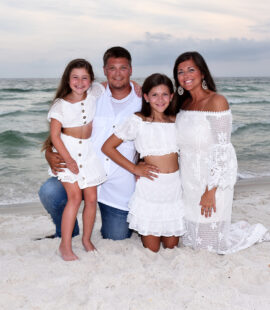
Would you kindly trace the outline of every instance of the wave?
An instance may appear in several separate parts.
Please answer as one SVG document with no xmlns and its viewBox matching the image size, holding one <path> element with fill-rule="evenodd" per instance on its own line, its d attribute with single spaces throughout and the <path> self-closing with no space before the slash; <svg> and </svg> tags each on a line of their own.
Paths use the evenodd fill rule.
<svg viewBox="0 0 270 310">
<path fill-rule="evenodd" d="M 246 179 L 260 178 L 264 177 L 268 177 L 270 176 L 270 172 L 255 173 L 247 172 L 239 172 L 237 175 L 237 180 Z"/>
<path fill-rule="evenodd" d="M 257 105 L 261 105 L 270 104 L 270 101 L 264 100 L 251 100 L 247 98 L 244 98 L 240 96 L 238 97 L 228 98 L 229 104 L 233 105 L 238 104 L 242 104 Z"/>
<path fill-rule="evenodd" d="M 260 87 L 248 86 L 235 86 L 231 85 L 233 86 L 227 86 L 219 87 L 219 91 L 221 92 L 236 93 L 244 93 L 252 91 L 253 92 L 259 92 L 263 90 L 264 89 Z"/>
<path fill-rule="evenodd" d="M 0 134 L 0 144 L 6 148 L 13 147 L 19 148 L 23 148 L 36 145 L 41 142 L 44 141 L 48 134 L 48 132 L 27 133 L 23 133 L 19 131 L 11 130 L 7 130 L 9 131 L 5 131 Z"/>
<path fill-rule="evenodd" d="M 48 113 L 48 109 L 43 109 L 45 110 L 35 110 L 21 111 L 17 111 L 9 112 L 1 114 L 0 113 L 0 118 L 7 117 L 14 117 L 34 114 L 46 114 Z"/>
<path fill-rule="evenodd" d="M 56 88 L 43 88 L 45 89 L 39 88 L 40 89 L 32 88 L 27 89 L 21 88 L 2 88 L 1 90 L 0 88 L 0 92 L 7 93 L 21 93 L 38 92 L 55 92 L 56 90 Z"/>
<path fill-rule="evenodd" d="M 270 122 L 266 123 L 268 122 L 260 123 L 262 122 L 254 122 L 256 123 L 244 124 L 233 124 L 232 134 L 237 134 L 244 133 L 242 132 L 248 130 L 253 129 L 260 129 L 264 131 L 269 132 L 270 128 Z"/>
</svg>

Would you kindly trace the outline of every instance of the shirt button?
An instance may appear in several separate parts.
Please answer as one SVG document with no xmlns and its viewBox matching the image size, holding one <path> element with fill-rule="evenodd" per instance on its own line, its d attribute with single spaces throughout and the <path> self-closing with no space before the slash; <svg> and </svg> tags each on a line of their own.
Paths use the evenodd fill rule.
<svg viewBox="0 0 270 310">
<path fill-rule="evenodd" d="M 108 159 L 110 158 L 106 158 L 106 161 L 110 160 Z"/>
<path fill-rule="evenodd" d="M 84 106 L 84 103 L 82 101 L 81 105 Z"/>
<path fill-rule="evenodd" d="M 83 119 L 86 119 L 86 116 L 83 116 Z"/>
<path fill-rule="evenodd" d="M 81 156 L 81 153 L 79 153 L 78 156 Z"/>
<path fill-rule="evenodd" d="M 111 127 L 115 128 L 117 126 L 114 125 Z"/>
<path fill-rule="evenodd" d="M 86 124 L 86 121 L 84 121 L 83 124 Z"/>
<path fill-rule="evenodd" d="M 86 112 L 84 111 L 86 110 L 82 110 L 82 113 Z"/>
<path fill-rule="evenodd" d="M 83 180 L 85 180 L 85 177 L 82 177 Z"/>
<path fill-rule="evenodd" d="M 82 144 L 82 141 L 79 141 L 79 144 Z"/>
<path fill-rule="evenodd" d="M 81 168 L 82 168 L 82 165 L 78 166 Z"/>
</svg>

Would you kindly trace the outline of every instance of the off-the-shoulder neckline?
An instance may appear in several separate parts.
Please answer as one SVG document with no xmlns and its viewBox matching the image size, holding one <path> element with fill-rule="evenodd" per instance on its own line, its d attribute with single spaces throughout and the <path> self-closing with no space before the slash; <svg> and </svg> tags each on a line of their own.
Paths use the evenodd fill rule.
<svg viewBox="0 0 270 310">
<path fill-rule="evenodd" d="M 155 122 L 145 121 L 139 116 L 135 114 L 132 115 L 134 116 L 140 120 L 141 122 L 151 124 L 175 124 L 175 122 Z"/>
<path fill-rule="evenodd" d="M 208 111 L 192 110 L 188 110 L 180 109 L 180 111 L 191 113 L 207 114 L 214 114 L 212 115 L 220 114 L 218 115 L 222 114 L 226 114 L 231 113 L 231 109 L 229 109 L 222 111 Z"/>
</svg>

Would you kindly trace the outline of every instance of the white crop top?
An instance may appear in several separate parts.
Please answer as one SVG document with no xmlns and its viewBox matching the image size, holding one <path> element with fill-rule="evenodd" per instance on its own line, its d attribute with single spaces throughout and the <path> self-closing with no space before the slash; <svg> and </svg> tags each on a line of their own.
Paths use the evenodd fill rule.
<svg viewBox="0 0 270 310">
<path fill-rule="evenodd" d="M 96 108 L 96 100 L 101 96 L 104 91 L 104 87 L 100 84 L 96 82 L 93 82 L 87 93 L 86 99 L 75 103 L 71 103 L 63 99 L 56 99 L 54 103 L 51 107 L 49 111 L 47 119 L 50 123 L 52 117 L 61 123 L 63 128 L 67 128 L 78 127 L 85 125 L 89 123 L 93 120 L 95 114 Z"/>
<path fill-rule="evenodd" d="M 179 149 L 177 143 L 177 139 L 176 128 L 175 123 L 169 123 L 153 122 L 143 121 L 142 118 L 134 114 L 121 124 L 117 126 L 114 133 L 118 138 L 124 141 L 130 140 L 134 140 L 136 150 L 140 154 L 140 158 L 147 156 L 160 156 L 165 155 L 171 153 L 178 153 Z"/>
</svg>

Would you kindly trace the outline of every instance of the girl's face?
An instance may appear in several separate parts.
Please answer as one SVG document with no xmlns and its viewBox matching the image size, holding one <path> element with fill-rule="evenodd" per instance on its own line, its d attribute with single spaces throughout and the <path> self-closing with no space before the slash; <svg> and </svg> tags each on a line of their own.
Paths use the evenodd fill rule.
<svg viewBox="0 0 270 310">
<path fill-rule="evenodd" d="M 168 86 L 162 84 L 157 86 L 156 86 L 151 89 L 148 94 L 144 94 L 144 98 L 150 105 L 153 111 L 160 113 L 162 113 L 166 110 L 169 105 L 171 100 L 172 100 L 173 94 L 171 94 L 169 89 Z"/>
<path fill-rule="evenodd" d="M 201 72 L 192 59 L 183 62 L 178 65 L 177 72 L 178 81 L 181 87 L 182 87 L 186 90 L 191 91 L 198 87 L 198 86 L 201 87 L 201 83 L 203 79 L 203 74 L 202 76 Z"/>
<path fill-rule="evenodd" d="M 91 84 L 91 80 L 90 76 L 88 72 L 85 68 L 73 68 L 70 74 L 69 81 L 69 85 L 73 93 L 79 96 L 83 95 L 88 89 L 89 88 Z"/>
</svg>

